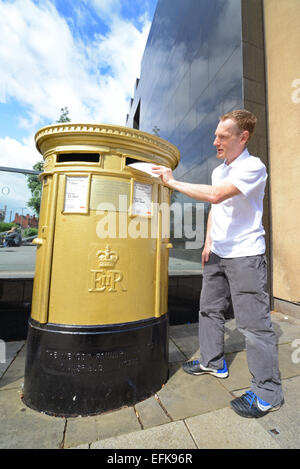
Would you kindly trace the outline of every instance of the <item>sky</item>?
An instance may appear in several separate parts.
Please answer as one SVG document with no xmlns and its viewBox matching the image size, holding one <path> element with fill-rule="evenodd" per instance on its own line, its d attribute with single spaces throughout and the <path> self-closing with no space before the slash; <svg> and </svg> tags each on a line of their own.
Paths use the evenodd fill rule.
<svg viewBox="0 0 300 469">
<path fill-rule="evenodd" d="M 61 107 L 68 107 L 72 122 L 97 122 L 124 125 L 136 79 L 140 72 L 140 64 L 157 0 L 0 0 L 0 165 L 28 168 L 32 167 L 34 146 L 33 137 L 38 129 L 59 119 Z"/>
<path fill-rule="evenodd" d="M 63 107 L 68 107 L 71 122 L 96 122 L 124 125 L 133 93 L 135 81 L 140 74 L 140 65 L 156 5 L 157 0 L 0 0 L 0 166 L 5 166 L 29 169 L 42 158 L 35 148 L 34 135 L 39 128 L 56 122 L 59 118 Z M 3 191 L 3 177 L 6 173 L 0 172 L 0 209 L 3 204 L 2 196 L 7 194 L 7 188 Z"/>
</svg>

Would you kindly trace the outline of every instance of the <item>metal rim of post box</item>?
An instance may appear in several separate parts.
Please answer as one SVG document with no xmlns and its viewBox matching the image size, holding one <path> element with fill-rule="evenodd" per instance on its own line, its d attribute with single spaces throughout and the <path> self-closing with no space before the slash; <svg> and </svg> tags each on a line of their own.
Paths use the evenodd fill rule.
<svg viewBox="0 0 300 469">
<path fill-rule="evenodd" d="M 64 142 L 72 145 L 76 144 L 76 139 L 80 139 L 84 136 L 86 142 L 88 142 L 92 145 L 107 145 L 110 149 L 114 148 L 120 154 L 129 154 L 131 149 L 133 153 L 137 152 L 141 158 L 145 157 L 147 161 L 147 155 L 151 154 L 155 163 L 164 165 L 169 167 L 175 169 L 179 162 L 179 151 L 175 146 L 159 137 L 137 130 L 125 127 L 106 124 L 67 124 L 63 123 L 46 126 L 39 130 L 35 135 L 36 146 L 39 152 L 46 158 L 49 152 L 53 152 L 54 147 L 58 145 L 60 141 L 63 137 Z"/>
</svg>

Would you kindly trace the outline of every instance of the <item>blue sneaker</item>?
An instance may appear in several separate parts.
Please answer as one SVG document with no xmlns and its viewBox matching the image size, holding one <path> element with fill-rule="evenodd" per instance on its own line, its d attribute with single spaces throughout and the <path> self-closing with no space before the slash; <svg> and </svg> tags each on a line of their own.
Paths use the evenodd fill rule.
<svg viewBox="0 0 300 469">
<path fill-rule="evenodd" d="M 257 418 L 261 417 L 265 415 L 269 412 L 278 410 L 282 406 L 283 402 L 277 406 L 273 406 L 259 398 L 258 396 L 251 391 L 248 391 L 240 397 L 239 397 L 231 401 L 230 404 L 233 410 L 239 415 L 243 417 L 250 418 Z"/>
<path fill-rule="evenodd" d="M 223 362 L 223 368 L 221 369 L 216 369 L 204 367 L 198 360 L 192 360 L 194 361 L 190 361 L 183 364 L 183 370 L 188 373 L 193 375 L 197 375 L 209 374 L 221 379 L 227 378 L 229 373 L 228 372 L 227 366 L 225 360 Z"/>
</svg>

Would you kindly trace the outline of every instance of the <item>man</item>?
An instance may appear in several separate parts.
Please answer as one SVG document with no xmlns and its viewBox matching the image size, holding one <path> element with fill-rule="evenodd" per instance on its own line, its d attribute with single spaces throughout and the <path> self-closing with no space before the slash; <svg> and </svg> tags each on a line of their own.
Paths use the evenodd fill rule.
<svg viewBox="0 0 300 469">
<path fill-rule="evenodd" d="M 185 372 L 195 375 L 210 374 L 218 378 L 227 378 L 228 371 L 224 357 L 224 331 L 225 321 L 224 314 L 228 308 L 231 298 L 238 328 L 245 336 L 249 370 L 253 376 L 251 389 L 231 402 L 232 409 L 243 417 L 260 417 L 271 411 L 276 410 L 283 404 L 283 397 L 278 366 L 276 336 L 273 330 L 270 316 L 266 266 L 264 232 L 262 220 L 264 192 L 267 176 L 265 167 L 259 158 L 250 155 L 246 147 L 253 134 L 257 118 L 247 110 L 236 110 L 222 116 L 216 130 L 214 144 L 217 151 L 217 158 L 225 161 L 212 172 L 212 185 L 192 184 L 175 180 L 171 169 L 158 166 L 153 167 L 153 171 L 160 176 L 164 184 L 193 198 L 213 204 L 208 219 L 206 240 L 202 255 L 203 275 L 203 283 L 200 300 L 199 323 L 200 359 L 187 362 L 182 366 Z"/>
<path fill-rule="evenodd" d="M 18 233 L 17 228 L 18 227 L 14 226 L 7 232 L 3 245 L 9 247 L 17 247 L 21 245 L 21 236 L 19 232 Z"/>
</svg>

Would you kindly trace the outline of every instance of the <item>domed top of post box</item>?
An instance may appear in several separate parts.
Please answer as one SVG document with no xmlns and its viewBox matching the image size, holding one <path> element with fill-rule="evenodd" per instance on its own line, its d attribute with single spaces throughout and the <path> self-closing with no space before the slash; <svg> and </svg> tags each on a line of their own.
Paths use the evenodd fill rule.
<svg viewBox="0 0 300 469">
<path fill-rule="evenodd" d="M 61 123 L 47 126 L 42 128 L 36 133 L 35 138 L 36 146 L 39 152 L 43 155 L 44 159 L 52 153 L 64 150 L 75 151 L 100 151 L 110 152 L 124 156 L 133 156 L 142 160 L 159 164 L 175 169 L 179 162 L 180 154 L 176 146 L 161 138 L 151 134 L 134 129 L 125 127 L 106 124 L 89 124 Z"/>
</svg>

